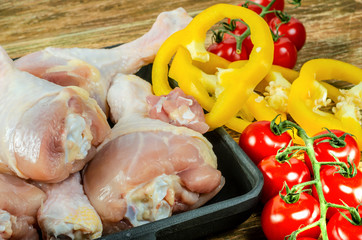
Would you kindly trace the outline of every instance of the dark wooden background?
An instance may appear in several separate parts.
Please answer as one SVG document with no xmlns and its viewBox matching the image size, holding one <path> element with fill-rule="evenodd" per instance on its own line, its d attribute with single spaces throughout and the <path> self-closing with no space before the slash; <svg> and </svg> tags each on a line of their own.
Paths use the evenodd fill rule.
<svg viewBox="0 0 362 240">
<path fill-rule="evenodd" d="M 167 1 L 147 0 L 63 0 L 6 1 L 2 0 L 0 4 L 0 45 L 14 58 L 42 49 L 48 46 L 71 47 L 100 48 L 116 44 L 128 42 L 141 36 L 149 29 L 160 12 L 182 7 L 186 9 L 190 15 L 194 16 L 204 9 L 216 3 L 223 3 L 238 4 L 240 1 L 228 0 L 223 1 L 211 0 L 171 0 Z M 308 60 L 316 58 L 331 58 L 348 62 L 362 68 L 362 43 L 361 39 L 362 33 L 361 27 L 362 23 L 362 0 L 302 0 L 302 6 L 296 9 L 286 1 L 285 11 L 303 22 L 307 31 L 307 40 L 305 45 L 298 54 L 298 61 L 295 69 L 298 70 L 302 64 Z M 260 205 L 247 221 L 241 224 L 236 228 L 212 237 L 209 239 L 265 239 L 260 226 Z M 231 135 L 237 140 L 238 134 L 230 131 Z"/>
<path fill-rule="evenodd" d="M 81 47 L 98 48 L 131 41 L 145 33 L 150 27 L 158 14 L 162 11 L 171 10 L 182 6 L 193 16 L 208 7 L 216 3 L 222 3 L 238 4 L 240 1 L 228 0 L 223 1 L 211 0 L 171 0 L 167 1 L 155 0 L 101 0 L 97 1 L 83 0 L 46 0 L 20 1 L 0 1 L 0 44 L 7 50 L 11 57 L 17 57 L 43 48 L 47 46 L 72 47 Z M 307 31 L 307 43 L 299 53 L 297 68 L 307 60 L 320 57 L 333 58 L 346 61 L 362 67 L 362 44 L 361 40 L 362 0 L 302 0 L 302 6 L 296 9 L 286 1 L 286 11 L 299 19 L 305 24 Z"/>
</svg>

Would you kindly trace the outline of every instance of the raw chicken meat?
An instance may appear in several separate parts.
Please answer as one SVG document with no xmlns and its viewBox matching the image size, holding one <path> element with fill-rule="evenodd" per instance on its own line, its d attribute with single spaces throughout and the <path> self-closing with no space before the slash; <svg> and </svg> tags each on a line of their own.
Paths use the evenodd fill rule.
<svg viewBox="0 0 362 240">
<path fill-rule="evenodd" d="M 36 227 L 36 214 L 42 203 L 45 200 L 46 196 L 43 191 L 36 187 L 15 176 L 4 174 L 0 174 L 0 239 L 39 239 Z"/>
<path fill-rule="evenodd" d="M 134 75 L 118 74 L 115 78 L 108 92 L 107 100 L 110 107 L 110 116 L 113 122 L 117 123 L 119 119 L 131 115 L 140 115 L 140 117 L 148 117 L 149 107 L 150 107 L 147 101 L 147 97 L 152 95 L 151 85 L 147 82 Z"/>
<path fill-rule="evenodd" d="M 150 118 L 158 119 L 176 126 L 185 126 L 201 133 L 206 133 L 210 127 L 205 123 L 205 119 L 203 109 L 197 102 L 195 98 L 191 96 L 187 96 L 180 88 L 176 88 L 166 96 L 159 96 L 151 95 L 147 97 L 147 102 L 152 106 L 149 112 Z"/>
<path fill-rule="evenodd" d="M 158 119 L 176 126 L 184 126 L 204 134 L 210 128 L 205 122 L 204 113 L 202 108 L 193 97 L 185 94 L 180 88 L 176 88 L 166 96 L 156 96 L 152 94 L 151 84 L 134 75 L 117 74 L 108 93 L 108 102 L 111 108 L 111 112 L 110 116 L 113 122 L 115 123 L 124 116 L 136 114 L 154 119 Z"/>
<path fill-rule="evenodd" d="M 101 237 L 103 228 L 100 218 L 95 210 L 91 205 L 86 195 L 84 194 L 80 173 L 75 173 L 65 180 L 59 183 L 49 184 L 39 184 L 40 188 L 47 194 L 47 199 L 38 211 L 38 222 L 41 228 L 43 236 L 43 239 L 57 239 L 61 238 L 72 239 L 93 239 Z"/>
<path fill-rule="evenodd" d="M 5 172 L 11 172 L 22 178 L 50 182 L 58 182 L 63 180 L 73 173 L 82 169 L 95 153 L 96 148 L 111 130 L 104 114 L 94 99 L 90 98 L 86 91 L 78 87 L 62 87 L 34 76 L 26 72 L 22 72 L 14 67 L 13 62 L 6 53 L 4 49 L 0 47 L 0 113 L 2 125 L 0 132 L 1 137 L 0 144 L 0 171 Z"/>
<path fill-rule="evenodd" d="M 91 97 L 95 98 L 104 112 L 108 115 L 108 107 L 106 101 L 106 97 L 110 82 L 116 73 L 122 73 L 129 74 L 137 72 L 141 67 L 152 62 L 161 44 L 173 33 L 184 28 L 192 19 L 183 8 L 179 8 L 169 12 L 164 12 L 159 15 L 149 32 L 134 41 L 127 43 L 111 49 L 92 49 L 72 48 L 68 49 L 54 48 L 50 47 L 38 52 L 27 55 L 15 61 L 15 64 L 17 68 L 30 73 L 41 78 L 46 79 L 62 86 L 78 86 L 84 88 L 89 92 Z"/>
<path fill-rule="evenodd" d="M 119 74 L 115 79 L 110 89 L 108 97 L 110 104 L 112 116 L 120 117 L 109 135 L 97 150 L 97 154 L 84 170 L 84 190 L 103 221 L 104 233 L 107 234 L 167 217 L 174 213 L 189 210 L 200 206 L 219 192 L 223 185 L 224 180 L 217 168 L 216 156 L 212 150 L 212 146 L 202 134 L 186 127 L 178 127 L 157 119 L 147 118 L 150 107 L 147 103 L 147 96 L 151 95 L 150 85 L 138 77 Z M 113 109 L 113 105 L 118 107 Z"/>
</svg>

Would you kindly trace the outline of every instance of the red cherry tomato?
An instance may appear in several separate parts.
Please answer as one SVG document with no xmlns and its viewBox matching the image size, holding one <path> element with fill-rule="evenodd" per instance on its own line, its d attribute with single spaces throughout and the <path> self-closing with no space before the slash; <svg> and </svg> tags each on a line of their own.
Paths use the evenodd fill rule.
<svg viewBox="0 0 362 240">
<path fill-rule="evenodd" d="M 289 188 L 299 183 L 306 182 L 311 180 L 311 176 L 307 166 L 302 161 L 292 157 L 289 162 L 278 162 L 274 154 L 262 160 L 258 165 L 259 170 L 262 172 L 264 179 L 264 185 L 262 190 L 261 201 L 264 204 L 270 199 L 276 195 L 278 195 L 280 190 L 283 188 L 284 182 L 286 182 Z"/>
<path fill-rule="evenodd" d="M 348 163 L 348 158 L 355 163 L 356 166 L 358 167 L 360 161 L 361 155 L 358 145 L 353 136 L 347 135 L 345 139 L 346 144 L 344 147 L 334 148 L 329 142 L 325 142 L 326 138 L 317 139 L 314 143 L 313 148 L 314 148 L 316 160 L 320 162 L 334 162 L 336 161 L 333 155 L 339 159 L 339 161 L 343 162 Z M 313 174 L 313 171 L 310 158 L 306 153 L 304 156 L 307 165 L 311 173 Z M 329 130 L 333 133 L 338 137 L 343 136 L 344 132 L 340 130 Z M 319 135 L 324 134 L 329 132 L 327 131 L 323 131 L 315 135 Z M 327 166 L 322 166 L 323 169 Z"/>
<path fill-rule="evenodd" d="M 341 174 L 337 173 L 338 169 L 334 168 L 326 168 L 320 171 L 322 188 L 324 196 L 326 201 L 329 202 L 342 205 L 345 203 L 351 207 L 356 207 L 362 203 L 362 172 L 357 169 L 357 174 L 353 177 L 350 178 L 342 176 Z M 327 213 L 327 219 L 330 219 L 339 209 L 333 208 L 328 208 Z M 317 199 L 319 199 L 315 186 L 313 186 L 312 189 L 313 196 Z"/>
<path fill-rule="evenodd" d="M 209 46 L 207 50 L 221 57 L 222 57 L 231 62 L 241 60 L 246 60 L 248 59 L 248 55 L 244 46 L 242 44 L 241 48 L 241 52 L 239 55 L 236 51 L 236 42 L 235 38 L 226 38 L 219 43 L 214 43 Z"/>
<path fill-rule="evenodd" d="M 257 121 L 248 125 L 241 134 L 239 138 L 239 145 L 249 157 L 256 165 L 262 160 L 267 157 L 272 155 L 276 155 L 279 149 L 286 146 L 291 143 L 292 139 L 289 133 L 285 132 L 280 135 L 275 135 L 271 129 L 271 121 Z"/>
<path fill-rule="evenodd" d="M 284 37 L 280 37 L 279 39 L 274 42 L 274 57 L 273 64 L 292 69 L 295 65 L 297 60 L 297 50 L 295 46 L 288 38 Z"/>
<path fill-rule="evenodd" d="M 275 196 L 267 202 L 262 211 L 261 218 L 261 223 L 264 233 L 268 240 L 282 240 L 296 230 L 319 220 L 320 216 L 320 210 L 318 201 L 310 195 L 305 193 L 300 193 L 300 199 L 295 203 L 289 204 L 283 201 L 279 195 Z M 307 237 L 318 238 L 321 229 L 317 226 L 300 233 L 297 237 Z"/>
<path fill-rule="evenodd" d="M 362 222 L 360 225 L 356 225 L 352 224 L 346 219 L 339 213 L 339 212 L 332 216 L 327 225 L 327 232 L 329 240 L 362 240 Z M 351 219 L 351 215 L 348 211 L 344 210 L 345 211 L 342 211 L 345 215 Z M 360 215 L 362 218 L 362 210 L 359 210 Z"/>
<path fill-rule="evenodd" d="M 284 0 L 276 0 L 269 10 L 278 10 L 283 11 L 284 9 Z M 259 14 L 261 13 L 262 9 L 258 6 L 251 3 L 248 5 L 248 9 L 249 9 Z M 254 2 L 266 7 L 271 1 L 272 0 L 251 0 L 251 2 Z M 264 16 L 265 21 L 268 22 L 274 17 L 275 17 L 275 14 L 273 13 L 269 13 Z M 240 6 L 244 3 L 240 3 L 239 6 Z"/>
<path fill-rule="evenodd" d="M 297 19 L 293 17 L 291 17 L 290 22 L 281 24 L 278 30 L 278 35 L 281 36 L 287 37 L 295 46 L 298 52 L 304 45 L 306 40 L 306 31 L 304 25 Z M 277 17 L 275 17 L 270 20 L 269 25 L 271 29 L 275 34 L 277 33 L 276 29 L 277 27 L 281 22 L 281 20 Z"/>
<path fill-rule="evenodd" d="M 304 237 L 300 237 L 302 238 L 297 237 L 298 240 L 318 240 L 316 238 Z"/>
</svg>

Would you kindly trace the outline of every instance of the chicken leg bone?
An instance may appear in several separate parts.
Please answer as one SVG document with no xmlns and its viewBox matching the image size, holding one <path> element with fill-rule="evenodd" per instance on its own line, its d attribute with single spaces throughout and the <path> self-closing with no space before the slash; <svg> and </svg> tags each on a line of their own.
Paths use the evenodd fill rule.
<svg viewBox="0 0 362 240">
<path fill-rule="evenodd" d="M 184 28 L 192 19 L 183 8 L 179 8 L 168 12 L 163 12 L 159 15 L 151 28 L 146 34 L 135 40 L 110 49 L 58 48 L 48 47 L 41 51 L 27 55 L 15 61 L 16 67 L 21 70 L 26 71 L 34 75 L 63 86 L 78 86 L 83 88 L 89 92 L 91 97 L 95 98 L 103 111 L 108 115 L 108 107 L 106 101 L 106 97 L 108 89 L 113 77 L 118 73 L 130 74 L 136 72 L 143 66 L 153 62 L 155 56 L 162 43 L 173 33 Z"/>
</svg>

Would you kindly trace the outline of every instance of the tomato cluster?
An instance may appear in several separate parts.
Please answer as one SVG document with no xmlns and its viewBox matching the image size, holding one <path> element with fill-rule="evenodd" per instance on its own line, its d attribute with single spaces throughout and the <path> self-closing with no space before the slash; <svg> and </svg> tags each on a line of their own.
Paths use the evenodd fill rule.
<svg viewBox="0 0 362 240">
<path fill-rule="evenodd" d="M 261 6 L 267 7 L 273 0 L 250 0 L 238 5 L 242 7 L 245 7 L 263 16 L 264 20 L 267 22 L 273 35 L 274 41 L 274 59 L 273 64 L 289 68 L 293 68 L 295 66 L 297 59 L 297 52 L 302 48 L 305 43 L 306 37 L 306 31 L 304 25 L 299 20 L 294 17 L 290 17 L 283 13 L 284 9 L 284 0 L 276 0 L 270 7 L 267 14 L 263 13 Z M 243 39 L 241 47 L 238 52 L 235 36 L 225 33 L 215 38 L 215 41 L 208 48 L 209 51 L 230 61 L 247 60 L 253 48 L 253 45 L 250 38 L 250 35 Z M 233 22 L 229 20 L 229 26 L 226 30 L 237 36 L 241 36 L 248 28 L 243 22 L 239 21 Z M 272 11 L 279 12 L 276 14 Z"/>
<path fill-rule="evenodd" d="M 284 239 L 293 232 L 320 219 L 321 211 L 318 195 L 315 184 L 307 184 L 313 180 L 313 171 L 317 171 L 312 166 L 309 156 L 305 154 L 306 163 L 294 157 L 293 152 L 287 150 L 292 148 L 297 149 L 293 144 L 292 139 L 288 132 L 288 128 L 283 128 L 281 123 L 277 124 L 273 121 L 257 121 L 249 125 L 241 134 L 239 140 L 239 145 L 256 165 L 262 173 L 264 178 L 264 184 L 261 194 L 261 201 L 264 205 L 261 217 L 261 223 L 265 236 L 270 240 Z M 317 162 L 336 164 L 344 162 L 352 172 L 346 172 L 334 165 L 320 165 L 319 180 L 326 203 L 342 205 L 346 204 L 350 207 L 356 208 L 362 218 L 362 209 L 357 208 L 362 204 L 362 173 L 357 167 L 361 157 L 357 142 L 352 136 L 339 130 L 330 130 L 321 132 L 314 136 L 313 148 Z M 362 219 L 357 223 L 349 221 L 340 213 L 341 209 L 328 207 L 326 212 L 327 220 L 327 233 L 330 240 L 355 239 L 362 240 Z M 321 233 L 320 227 L 316 226 L 298 234 L 297 239 L 318 239 Z M 301 190 L 298 194 L 291 194 L 291 188 L 299 183 Z M 350 216 L 348 211 L 343 210 L 344 215 Z M 329 137 L 333 133 L 335 137 Z M 303 153 L 298 156 L 303 157 Z M 305 191 L 307 187 L 309 191 Z"/>
</svg>

